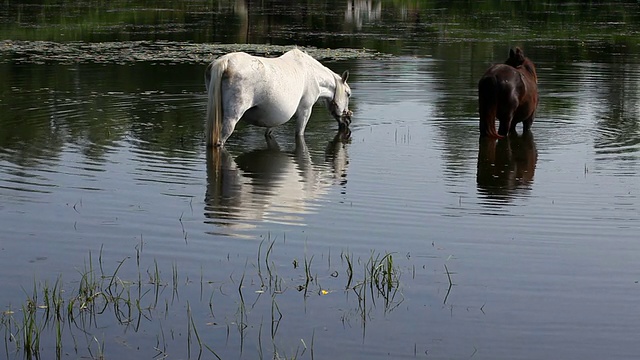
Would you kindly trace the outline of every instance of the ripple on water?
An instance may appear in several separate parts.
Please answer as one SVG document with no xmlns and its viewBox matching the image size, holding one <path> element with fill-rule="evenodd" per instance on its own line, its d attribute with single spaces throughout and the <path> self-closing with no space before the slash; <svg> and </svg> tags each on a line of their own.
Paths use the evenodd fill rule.
<svg viewBox="0 0 640 360">
<path fill-rule="evenodd" d="M 200 184 L 201 180 L 194 176 L 194 169 L 197 169 L 201 164 L 202 159 L 195 154 L 187 153 L 188 157 L 167 157 L 153 150 L 146 150 L 138 148 L 130 148 L 132 160 L 135 164 L 133 172 L 132 170 L 133 179 L 141 183 L 149 183 L 153 182 L 178 185 L 187 185 Z"/>
</svg>

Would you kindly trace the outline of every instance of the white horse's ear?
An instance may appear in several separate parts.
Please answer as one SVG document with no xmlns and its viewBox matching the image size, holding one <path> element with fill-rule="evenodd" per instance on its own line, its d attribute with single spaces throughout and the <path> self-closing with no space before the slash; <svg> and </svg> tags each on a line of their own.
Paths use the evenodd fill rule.
<svg viewBox="0 0 640 360">
<path fill-rule="evenodd" d="M 349 76 L 349 72 L 350 71 L 346 70 L 342 73 L 341 77 L 342 79 L 342 81 L 346 83 Z"/>
</svg>

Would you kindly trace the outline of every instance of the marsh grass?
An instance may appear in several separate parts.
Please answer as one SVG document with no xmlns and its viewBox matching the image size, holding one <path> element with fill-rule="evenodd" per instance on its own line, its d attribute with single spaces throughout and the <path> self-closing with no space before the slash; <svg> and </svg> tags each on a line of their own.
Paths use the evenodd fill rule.
<svg viewBox="0 0 640 360">
<path fill-rule="evenodd" d="M 145 266 L 142 237 L 135 247 L 135 262 L 128 257 L 116 262 L 110 271 L 104 262 L 104 250 L 101 246 L 97 260 L 90 251 L 75 281 L 65 282 L 59 276 L 53 283 L 35 281 L 18 308 L 4 311 L 0 319 L 0 330 L 4 338 L 6 358 L 44 359 L 43 350 L 55 349 L 55 358 L 59 359 L 67 352 L 96 359 L 107 358 L 115 337 L 132 336 L 144 329 L 154 339 L 147 347 L 157 359 L 176 353 L 180 340 L 186 341 L 186 358 L 221 358 L 219 351 L 227 347 L 235 332 L 241 356 L 248 341 L 256 346 L 260 358 L 315 358 L 315 328 L 311 327 L 310 338 L 290 339 L 283 339 L 279 334 L 280 327 L 288 321 L 295 321 L 296 317 L 290 310 L 291 302 L 298 298 L 304 307 L 322 305 L 315 301 L 309 306 L 307 299 L 314 296 L 343 296 L 347 310 L 342 322 L 358 313 L 363 331 L 372 311 L 379 308 L 384 315 L 396 308 L 405 300 L 402 294 L 402 271 L 393 254 L 372 251 L 363 259 L 344 249 L 340 254 L 340 262 L 332 261 L 329 255 L 325 266 L 317 265 L 314 255 L 303 254 L 303 260 L 283 261 L 283 256 L 277 253 L 276 239 L 268 238 L 259 244 L 257 256 L 253 260 L 247 257 L 240 274 L 220 275 L 222 279 L 207 280 L 207 267 L 200 267 L 199 289 L 191 293 L 189 277 L 181 274 L 177 262 L 170 263 L 170 280 L 164 280 L 162 267 L 155 258 Z M 271 350 L 263 349 L 262 329 L 265 319 L 271 344 Z M 226 329 L 226 340 L 216 338 L 212 328 Z M 176 312 L 170 315 L 171 308 L 177 306 L 186 308 L 186 316 Z M 185 304 L 180 305 L 183 292 L 194 296 L 185 295 Z M 415 266 L 408 268 L 415 278 Z M 229 286 L 235 287 L 235 292 L 224 289 Z M 208 298 L 202 294 L 210 290 Z M 231 311 L 235 303 L 235 314 Z"/>
</svg>

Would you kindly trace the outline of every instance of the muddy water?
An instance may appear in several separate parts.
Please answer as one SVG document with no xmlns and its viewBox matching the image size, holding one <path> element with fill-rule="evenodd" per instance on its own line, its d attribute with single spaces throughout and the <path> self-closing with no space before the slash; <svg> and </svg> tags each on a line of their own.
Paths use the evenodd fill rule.
<svg viewBox="0 0 640 360">
<path fill-rule="evenodd" d="M 110 276 L 124 258 L 117 283 L 143 305 L 125 321 L 112 304 L 83 327 L 91 336 L 65 335 L 63 349 L 68 356 L 155 356 L 198 357 L 194 326 L 202 342 L 223 359 L 272 357 L 383 358 L 631 358 L 640 350 L 633 336 L 640 328 L 637 304 L 640 215 L 640 139 L 639 120 L 640 49 L 636 44 L 638 4 L 548 5 L 509 8 L 452 3 L 447 9 L 400 3 L 358 2 L 286 6 L 276 1 L 261 5 L 245 2 L 146 4 L 111 3 L 95 12 L 91 3 L 72 7 L 2 5 L 2 43 L 0 117 L 0 299 L 5 316 L 20 324 L 21 307 L 35 283 L 54 282 L 60 276 L 67 294 L 74 294 L 86 272 Z M 240 125 L 223 152 L 211 153 L 203 146 L 204 66 L 213 55 L 238 48 L 257 53 L 276 54 L 292 43 L 304 46 L 338 73 L 349 68 L 354 116 L 350 138 L 337 132 L 337 125 L 320 105 L 315 108 L 303 142 L 295 142 L 292 123 L 275 130 L 276 143 L 266 143 L 261 129 Z M 511 45 L 521 45 L 538 66 L 541 105 L 532 132 L 496 141 L 478 141 L 476 80 L 491 63 L 500 62 Z M 390 252 L 399 282 L 393 296 L 373 286 L 367 290 L 367 262 Z M 55 354 L 55 331 L 42 339 L 43 355 Z M 23 358 L 23 352 L 8 341 L 9 358 Z M 69 320 L 66 330 L 80 327 Z M 214 356 L 205 347 L 202 357 Z"/>
</svg>

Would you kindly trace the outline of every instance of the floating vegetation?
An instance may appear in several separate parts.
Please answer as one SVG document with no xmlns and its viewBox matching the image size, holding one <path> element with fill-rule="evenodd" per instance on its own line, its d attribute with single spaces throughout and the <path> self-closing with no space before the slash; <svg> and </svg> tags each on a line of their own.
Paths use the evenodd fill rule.
<svg viewBox="0 0 640 360">
<path fill-rule="evenodd" d="M 157 62 L 173 64 L 182 63 L 206 63 L 219 56 L 229 52 L 242 51 L 256 55 L 267 56 L 278 56 L 295 46 L 262 45 L 258 44 L 210 44 L 162 41 L 135 41 L 91 43 L 87 42 L 16 41 L 5 40 L 0 43 L 0 53 L 11 56 L 0 57 L 0 61 L 10 61 L 20 63 L 36 63 L 57 62 L 66 64 L 77 63 L 104 63 L 127 64 L 142 62 Z M 322 49 L 311 47 L 299 47 L 315 58 L 321 60 L 340 60 L 388 56 L 368 49 Z"/>
<path fill-rule="evenodd" d="M 268 238 L 260 243 L 256 258 L 240 259 L 240 265 L 228 257 L 222 261 L 226 273 L 215 272 L 223 279 L 207 279 L 202 268 L 199 280 L 189 280 L 174 261 L 165 269 L 155 259 L 146 261 L 142 255 L 143 240 L 135 247 L 135 255 L 118 261 L 111 270 L 104 264 L 102 247 L 97 258 L 90 252 L 75 280 L 64 282 L 60 276 L 52 283 L 35 281 L 21 305 L 6 307 L 0 316 L 0 333 L 3 337 L 5 358 L 17 359 L 60 358 L 69 355 L 94 358 L 115 357 L 133 347 L 155 358 L 164 358 L 182 353 L 188 358 L 224 358 L 244 353 L 249 358 L 299 358 L 305 355 L 313 358 L 316 333 L 313 326 L 296 340 L 278 335 L 283 322 L 303 318 L 310 298 L 332 298 L 330 302 L 312 301 L 316 311 L 342 311 L 342 323 L 354 319 L 360 322 L 363 332 L 374 311 L 384 317 L 404 302 L 402 276 L 404 272 L 396 263 L 393 254 L 373 252 L 363 259 L 343 250 L 333 263 L 330 255 L 309 256 L 305 253 L 302 260 L 284 261 L 282 255 L 275 259 L 277 248 L 275 241 Z M 339 307 L 319 310 L 318 306 L 334 303 L 341 294 L 344 301 Z M 268 336 L 270 344 L 264 342 L 263 335 Z M 326 259 L 329 265 L 324 267 L 322 259 Z M 303 314 L 295 314 L 297 308 Z"/>
</svg>

